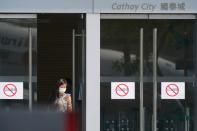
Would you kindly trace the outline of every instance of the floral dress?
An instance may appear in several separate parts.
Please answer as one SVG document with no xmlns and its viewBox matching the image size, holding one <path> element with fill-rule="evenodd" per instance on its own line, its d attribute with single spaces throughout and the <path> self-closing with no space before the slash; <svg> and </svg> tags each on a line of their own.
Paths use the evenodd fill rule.
<svg viewBox="0 0 197 131">
<path fill-rule="evenodd" d="M 64 94 L 64 95 L 58 98 L 56 98 L 55 103 L 56 110 L 59 112 L 71 112 L 72 110 L 71 95 L 69 94 Z"/>
</svg>

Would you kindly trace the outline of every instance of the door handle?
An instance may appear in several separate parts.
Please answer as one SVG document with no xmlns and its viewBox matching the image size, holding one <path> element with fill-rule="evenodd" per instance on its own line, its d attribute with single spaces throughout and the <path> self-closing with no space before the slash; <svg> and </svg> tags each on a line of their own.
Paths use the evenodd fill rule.
<svg viewBox="0 0 197 131">
<path fill-rule="evenodd" d="M 157 131 L 157 28 L 154 28 L 153 31 L 153 58 L 152 56 L 153 60 L 153 131 Z"/>
<path fill-rule="evenodd" d="M 140 131 L 144 131 L 144 112 L 143 97 L 143 28 L 141 28 L 140 31 Z"/>
</svg>

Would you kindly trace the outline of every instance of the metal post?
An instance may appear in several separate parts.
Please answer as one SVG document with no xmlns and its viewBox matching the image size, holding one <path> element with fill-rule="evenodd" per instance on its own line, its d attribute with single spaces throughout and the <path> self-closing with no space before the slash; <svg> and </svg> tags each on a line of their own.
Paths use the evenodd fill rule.
<svg viewBox="0 0 197 131">
<path fill-rule="evenodd" d="M 85 50 L 85 30 L 82 30 L 82 88 L 81 93 L 82 91 L 81 95 L 82 93 L 82 131 L 85 131 L 86 127 L 85 126 L 85 121 L 83 121 L 87 118 L 85 118 L 86 114 L 86 107 L 85 109 L 86 105 L 85 106 L 86 102 L 85 97 L 86 99 L 85 95 L 86 97 L 85 91 L 86 93 L 85 88 L 85 76 L 86 78 L 85 74 L 86 70 L 85 69 L 85 55 L 86 57 Z"/>
<path fill-rule="evenodd" d="M 143 100 L 143 28 L 141 28 L 140 31 L 140 131 L 144 131 L 144 115 Z"/>
<path fill-rule="evenodd" d="M 28 29 L 29 39 L 29 111 L 32 111 L 32 29 L 30 28 Z"/>
<path fill-rule="evenodd" d="M 145 111 L 146 113 L 146 108 L 144 106 L 143 111 L 143 131 L 145 130 L 145 124 L 146 118 Z"/>
<path fill-rule="evenodd" d="M 157 131 L 157 28 L 154 28 L 153 31 L 153 131 Z"/>
<path fill-rule="evenodd" d="M 72 50 L 73 48 L 72 53 L 72 66 L 73 64 L 72 68 L 73 66 L 72 73 L 72 96 L 73 110 L 75 110 L 75 29 L 73 29 L 72 32 Z"/>
<path fill-rule="evenodd" d="M 82 30 L 82 36 L 81 34 L 82 38 L 82 84 L 85 88 L 85 32 L 86 31 Z"/>
<path fill-rule="evenodd" d="M 188 107 L 186 107 L 185 110 L 185 131 L 188 131 L 188 115 L 189 117 L 188 112 Z"/>
<path fill-rule="evenodd" d="M 190 124 L 189 126 L 190 122 L 189 123 L 190 119 L 190 111 L 189 107 L 186 107 L 186 111 L 185 120 L 185 131 L 189 131 L 189 128 Z"/>
</svg>

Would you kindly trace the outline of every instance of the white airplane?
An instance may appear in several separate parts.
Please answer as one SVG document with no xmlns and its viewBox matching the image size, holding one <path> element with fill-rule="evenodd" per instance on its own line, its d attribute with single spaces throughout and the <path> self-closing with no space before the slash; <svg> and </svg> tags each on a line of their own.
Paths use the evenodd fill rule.
<svg viewBox="0 0 197 131">
<path fill-rule="evenodd" d="M 119 75 L 123 76 L 124 74 L 124 72 L 123 71 L 119 71 L 113 68 L 114 66 L 114 62 L 120 61 L 118 62 L 124 62 L 124 54 L 123 52 L 109 49 L 101 49 L 101 75 L 106 76 L 112 76 Z M 184 74 L 184 70 L 177 70 L 176 67 L 176 63 L 173 62 L 168 60 L 161 57 L 159 57 L 158 60 L 158 64 L 161 71 L 164 76 L 183 76 Z M 131 63 L 137 59 L 135 54 L 130 54 L 130 61 Z M 151 58 L 147 61 L 151 62 Z M 122 68 L 124 68 L 123 66 Z"/>
<path fill-rule="evenodd" d="M 23 70 L 26 69 L 28 70 L 28 59 L 27 61 L 24 59 L 28 58 L 29 42 L 29 28 L 18 24 L 9 22 L 1 21 L 0 24 L 0 63 L 4 63 L 2 64 L 0 64 L 0 69 L 1 75 L 0 73 L 1 78 L 5 76 L 6 81 L 12 81 L 14 77 L 12 76 L 15 76 L 12 74 L 17 74 L 15 77 L 20 76 L 25 76 L 24 73 L 20 73 L 25 71 Z M 32 28 L 32 49 L 35 54 L 37 51 L 37 28 L 33 27 L 35 28 Z M 28 89 L 25 88 L 24 91 L 24 99 L 28 99 Z M 6 77 L 5 75 L 6 73 Z"/>
<path fill-rule="evenodd" d="M 0 22 L 0 49 L 7 50 L 7 51 L 18 52 L 24 53 L 24 52 L 28 51 L 28 47 L 29 41 L 28 42 L 29 36 L 29 28 L 27 27 L 22 27 L 22 26 L 11 23 L 5 22 Z M 31 41 L 33 42 L 32 46 L 33 50 L 35 50 L 36 52 L 37 44 L 36 45 L 37 37 L 37 30 L 36 28 L 32 28 L 32 36 L 33 40 Z"/>
</svg>

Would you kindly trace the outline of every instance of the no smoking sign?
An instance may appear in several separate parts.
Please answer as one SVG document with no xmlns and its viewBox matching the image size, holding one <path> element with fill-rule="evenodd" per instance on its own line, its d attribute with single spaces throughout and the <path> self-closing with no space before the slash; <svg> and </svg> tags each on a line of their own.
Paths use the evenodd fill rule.
<svg viewBox="0 0 197 131">
<path fill-rule="evenodd" d="M 183 82 L 162 82 L 161 85 L 161 99 L 185 99 L 185 83 Z"/>
<path fill-rule="evenodd" d="M 133 82 L 111 82 L 111 99 L 135 99 L 135 83 Z"/>
<path fill-rule="evenodd" d="M 0 99 L 23 99 L 23 82 L 0 82 Z"/>
<path fill-rule="evenodd" d="M 3 93 L 7 96 L 10 97 L 14 97 L 17 93 L 17 86 L 16 88 L 15 84 L 6 84 L 3 89 Z"/>
</svg>

